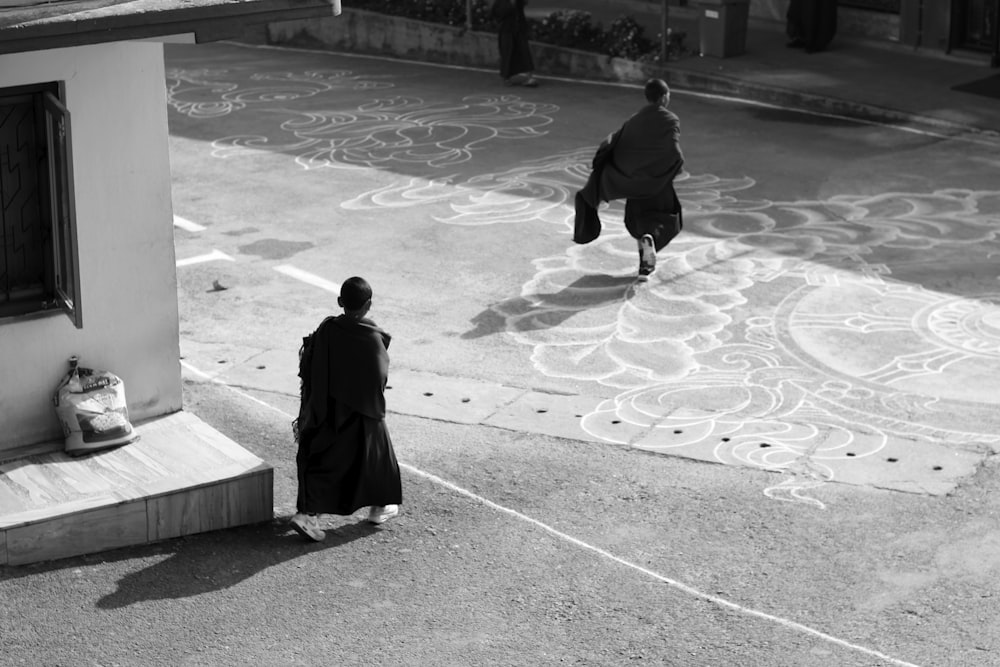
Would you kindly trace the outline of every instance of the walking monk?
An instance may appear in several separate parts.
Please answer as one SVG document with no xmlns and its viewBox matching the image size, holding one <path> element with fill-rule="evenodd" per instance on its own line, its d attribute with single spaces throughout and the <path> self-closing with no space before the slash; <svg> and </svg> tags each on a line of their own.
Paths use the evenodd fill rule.
<svg viewBox="0 0 1000 667">
<path fill-rule="evenodd" d="M 343 283 L 338 303 L 345 310 L 342 315 L 325 319 L 303 348 L 300 370 L 302 393 L 299 417 L 296 421 L 299 448 L 296 460 L 298 472 L 297 512 L 291 520 L 292 526 L 302 535 L 317 542 L 325 538 L 318 519 L 318 514 L 351 515 L 362 507 L 368 507 L 368 521 L 379 525 L 398 513 L 402 497 L 400 472 L 385 421 L 385 391 L 389 362 L 387 351 L 391 337 L 366 316 L 372 306 L 372 288 L 362 277 L 351 277 Z"/>
</svg>

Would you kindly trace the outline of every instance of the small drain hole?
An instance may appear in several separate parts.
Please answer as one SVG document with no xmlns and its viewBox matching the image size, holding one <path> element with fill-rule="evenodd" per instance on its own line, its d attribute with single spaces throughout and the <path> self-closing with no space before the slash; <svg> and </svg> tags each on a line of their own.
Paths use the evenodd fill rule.
<svg viewBox="0 0 1000 667">
<path fill-rule="evenodd" d="M 934 466 L 932 469 L 935 471 L 940 471 L 943 469 L 942 466 Z"/>
<path fill-rule="evenodd" d="M 890 457 L 886 459 L 887 462 L 894 463 L 898 461 L 898 460 L 899 459 Z"/>
<path fill-rule="evenodd" d="M 547 409 L 537 409 L 536 412 L 540 414 L 546 413 L 547 411 Z"/>
<path fill-rule="evenodd" d="M 433 393 L 431 392 L 424 392 L 424 394 L 423 395 L 427 397 L 433 396 Z"/>
<path fill-rule="evenodd" d="M 766 443 L 762 443 L 758 446 L 761 448 L 769 448 L 773 445 Z"/>
<path fill-rule="evenodd" d="M 722 442 L 729 442 L 730 440 L 730 438 L 726 437 L 721 438 Z"/>
<path fill-rule="evenodd" d="M 683 431 L 679 429 L 676 429 L 672 432 L 675 434 L 682 434 L 683 432 Z"/>
<path fill-rule="evenodd" d="M 472 400 L 469 398 L 462 398 L 461 401 L 463 403 L 468 403 Z"/>
<path fill-rule="evenodd" d="M 612 420 L 611 423 L 616 425 L 621 423 L 621 421 L 619 420 Z"/>
<path fill-rule="evenodd" d="M 847 455 L 845 456 L 850 457 L 855 457 L 856 455 L 856 454 L 852 452 L 849 452 L 845 454 Z"/>
</svg>

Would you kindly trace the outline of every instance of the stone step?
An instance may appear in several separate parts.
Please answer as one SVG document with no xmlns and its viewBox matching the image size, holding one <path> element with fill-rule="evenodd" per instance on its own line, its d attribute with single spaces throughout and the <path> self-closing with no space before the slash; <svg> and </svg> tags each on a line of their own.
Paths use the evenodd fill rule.
<svg viewBox="0 0 1000 667">
<path fill-rule="evenodd" d="M 182 411 L 135 425 L 140 440 L 127 445 L 74 458 L 60 451 L 0 463 L 0 565 L 20 565 L 164 540 L 185 535 L 271 520 L 273 516 L 273 468 L 190 413 Z"/>
</svg>

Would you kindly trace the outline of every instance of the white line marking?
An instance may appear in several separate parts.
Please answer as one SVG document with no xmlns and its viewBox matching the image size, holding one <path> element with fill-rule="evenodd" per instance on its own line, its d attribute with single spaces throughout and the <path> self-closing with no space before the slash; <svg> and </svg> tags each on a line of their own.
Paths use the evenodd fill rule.
<svg viewBox="0 0 1000 667">
<path fill-rule="evenodd" d="M 330 281 L 290 265 L 280 265 L 274 267 L 274 270 L 295 279 L 331 292 L 339 295 L 340 291 L 341 285 Z"/>
<path fill-rule="evenodd" d="M 876 650 L 852 643 L 795 621 L 750 608 L 705 592 L 615 555 L 601 548 L 585 542 L 522 513 L 489 500 L 451 482 L 399 460 L 399 466 L 409 472 L 492 509 L 532 525 L 564 541 L 643 574 L 689 595 L 746 615 L 769 621 L 790 630 L 809 635 L 830 643 L 874 657 L 900 667 L 919 667 L 918 665 L 895 658 Z M 294 419 L 292 415 L 220 380 L 214 378 L 182 360 L 182 366 L 213 383 L 221 385 L 238 395 L 260 405 L 268 408 L 288 419 Z"/>
<path fill-rule="evenodd" d="M 214 250 L 207 254 L 192 257 L 185 259 L 179 260 L 175 263 L 177 267 L 217 260 L 235 261 L 234 258 L 218 250 Z"/>
<path fill-rule="evenodd" d="M 190 232 L 197 232 L 204 231 L 205 227 L 197 223 L 195 223 L 182 217 L 174 215 L 173 218 L 173 224 L 177 227 Z"/>
</svg>

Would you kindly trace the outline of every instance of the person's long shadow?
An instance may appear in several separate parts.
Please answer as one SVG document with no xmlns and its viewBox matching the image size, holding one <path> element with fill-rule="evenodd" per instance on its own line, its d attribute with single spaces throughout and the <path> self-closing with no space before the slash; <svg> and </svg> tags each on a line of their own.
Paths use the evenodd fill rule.
<svg viewBox="0 0 1000 667">
<path fill-rule="evenodd" d="M 558 326 L 575 314 L 583 310 L 630 298 L 634 293 L 635 275 L 590 274 L 581 277 L 556 292 L 509 298 L 491 305 L 470 320 L 475 327 L 460 336 L 464 339 L 474 339 L 498 333 L 507 330 L 510 319 L 517 318 L 516 328 L 521 331 L 543 329 Z"/>
<path fill-rule="evenodd" d="M 173 550 L 170 556 L 142 570 L 122 577 L 117 583 L 117 590 L 101 598 L 95 605 L 100 609 L 115 609 L 146 601 L 191 597 L 231 587 L 270 567 L 320 551 L 339 547 L 378 532 L 378 528 L 364 521 L 342 525 L 328 531 L 324 542 L 309 542 L 292 531 L 286 521 L 275 519 L 269 523 L 195 535 L 150 546 L 162 553 Z M 136 557 L 133 551 L 128 557 Z"/>
</svg>

